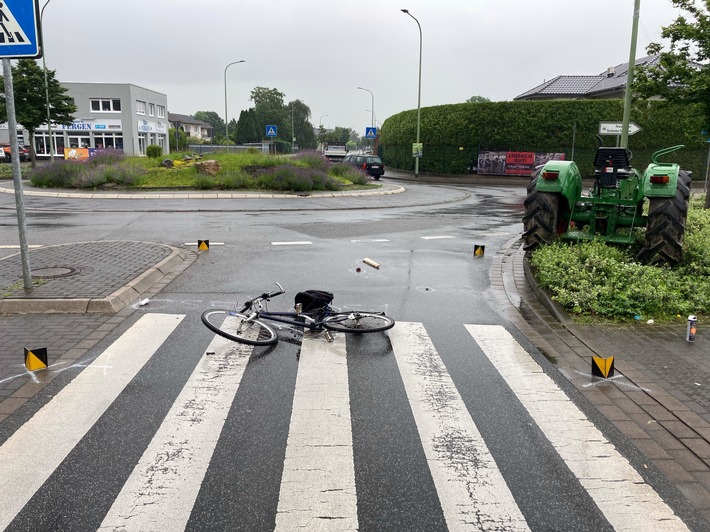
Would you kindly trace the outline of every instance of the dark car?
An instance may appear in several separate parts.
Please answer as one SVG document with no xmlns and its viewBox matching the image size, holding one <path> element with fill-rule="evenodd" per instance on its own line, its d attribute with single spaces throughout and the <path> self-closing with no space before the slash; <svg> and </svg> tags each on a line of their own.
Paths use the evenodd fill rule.
<svg viewBox="0 0 710 532">
<path fill-rule="evenodd" d="M 0 160 L 7 162 L 11 162 L 11 147 L 10 143 L 0 143 L 0 148 L 2 148 L 4 155 Z M 23 146 L 19 146 L 20 161 L 24 162 L 30 160 L 29 150 Z"/>
<path fill-rule="evenodd" d="M 385 167 L 380 157 L 372 155 L 350 154 L 343 159 L 343 162 L 357 167 L 364 171 L 376 180 L 378 180 L 385 172 Z"/>
</svg>

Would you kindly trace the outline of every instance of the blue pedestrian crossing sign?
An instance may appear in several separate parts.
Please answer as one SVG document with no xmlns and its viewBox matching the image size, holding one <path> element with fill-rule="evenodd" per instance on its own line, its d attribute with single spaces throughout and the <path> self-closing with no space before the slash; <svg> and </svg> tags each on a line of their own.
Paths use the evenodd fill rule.
<svg viewBox="0 0 710 532">
<path fill-rule="evenodd" d="M 375 139 L 377 135 L 377 128 L 375 127 L 367 127 L 366 130 L 366 138 L 371 139 Z"/>
<path fill-rule="evenodd" d="M 39 25 L 39 11 L 38 0 L 0 0 L 0 58 L 36 58 L 41 57 L 41 47 Z"/>
<path fill-rule="evenodd" d="M 276 137 L 277 135 L 277 126 L 275 125 L 267 125 L 266 128 L 266 136 L 269 137 Z"/>
</svg>

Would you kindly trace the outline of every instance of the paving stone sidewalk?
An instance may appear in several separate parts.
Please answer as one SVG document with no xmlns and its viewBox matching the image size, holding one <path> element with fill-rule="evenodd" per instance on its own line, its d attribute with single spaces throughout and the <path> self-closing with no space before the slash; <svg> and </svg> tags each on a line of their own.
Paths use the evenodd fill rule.
<svg viewBox="0 0 710 532">
<path fill-rule="evenodd" d="M 508 313 L 515 325 L 605 417 L 643 453 L 689 501 L 710 524 L 710 331 L 704 331 L 701 323 L 694 343 L 686 342 L 687 316 L 670 325 L 648 324 L 644 321 L 628 325 L 580 325 L 574 323 L 536 287 L 526 266 L 520 241 L 512 241 L 496 255 L 492 284 L 502 289 L 518 311 Z M 591 376 L 591 359 L 593 355 L 604 357 L 614 356 L 615 375 L 606 379 Z"/>
<path fill-rule="evenodd" d="M 70 367 L 131 314 L 140 298 L 153 297 L 195 260 L 196 253 L 157 243 L 124 241 L 100 241 L 44 247 L 30 250 L 29 257 L 33 279 L 38 283 L 29 291 L 24 291 L 21 257 L 19 253 L 0 259 L 0 422 L 23 404 L 64 369 Z M 34 349 L 47 347 L 51 371 L 31 373 L 24 368 L 23 348 Z"/>
</svg>

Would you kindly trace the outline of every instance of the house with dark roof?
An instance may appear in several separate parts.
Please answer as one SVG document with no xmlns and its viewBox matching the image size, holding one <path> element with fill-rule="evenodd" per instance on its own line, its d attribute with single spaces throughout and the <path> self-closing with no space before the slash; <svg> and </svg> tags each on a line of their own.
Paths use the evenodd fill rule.
<svg viewBox="0 0 710 532">
<path fill-rule="evenodd" d="M 213 129 L 211 125 L 203 121 L 196 119 L 192 116 L 173 113 L 168 113 L 168 119 L 171 128 L 178 128 L 186 133 L 190 137 L 201 139 L 206 141 L 210 141 L 213 135 Z"/>
<path fill-rule="evenodd" d="M 578 99 L 623 99 L 625 94 L 627 76 L 629 63 L 627 62 L 609 68 L 599 75 L 560 75 L 533 88 L 515 97 L 514 100 Z M 659 55 L 642 57 L 636 60 L 635 65 L 653 66 L 658 63 Z"/>
</svg>

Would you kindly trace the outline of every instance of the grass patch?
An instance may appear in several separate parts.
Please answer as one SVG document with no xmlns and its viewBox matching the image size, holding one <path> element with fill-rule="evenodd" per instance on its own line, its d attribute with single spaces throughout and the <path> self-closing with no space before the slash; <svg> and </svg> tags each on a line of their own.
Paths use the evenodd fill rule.
<svg viewBox="0 0 710 532">
<path fill-rule="evenodd" d="M 581 321 L 611 320 L 621 322 L 652 319 L 657 322 L 670 322 L 694 314 L 706 317 L 710 316 L 710 210 L 703 209 L 704 198 L 693 198 L 688 214 L 683 249 L 683 261 L 676 267 L 644 265 L 635 261 L 633 249 L 608 245 L 601 241 L 591 241 L 574 244 L 559 242 L 536 249 L 530 258 L 537 282 L 566 310 Z"/>
</svg>

